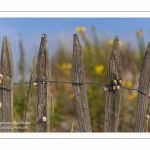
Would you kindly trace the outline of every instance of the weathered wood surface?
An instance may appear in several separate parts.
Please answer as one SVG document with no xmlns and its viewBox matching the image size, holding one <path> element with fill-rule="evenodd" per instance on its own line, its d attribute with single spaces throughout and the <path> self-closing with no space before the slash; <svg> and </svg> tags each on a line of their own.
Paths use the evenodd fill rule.
<svg viewBox="0 0 150 150">
<path fill-rule="evenodd" d="M 7 88 L 9 89 L 4 89 L 0 88 L 0 123 L 0 132 L 10 132 L 14 131 L 12 130 L 13 112 L 13 93 L 11 89 L 12 89 L 13 85 L 13 62 L 11 50 L 9 41 L 8 37 L 4 37 L 3 40 L 1 55 L 1 63 L 0 74 L 4 75 L 2 79 L 0 79 L 0 83 L 2 80 L 2 84 L 0 84 L 1 87 Z"/>
<path fill-rule="evenodd" d="M 82 85 L 73 84 L 73 91 L 75 98 L 75 103 L 77 114 L 79 126 L 80 132 L 90 132 L 92 131 L 91 128 L 90 118 L 88 102 L 86 87 L 83 83 Z M 78 82 L 82 83 L 85 82 L 84 66 L 83 61 L 83 55 L 82 48 L 79 41 L 78 36 L 76 33 L 74 36 L 73 50 L 72 65 L 72 82 Z"/>
<path fill-rule="evenodd" d="M 118 121 L 119 117 L 120 104 L 121 92 L 121 86 L 119 90 L 113 90 L 112 86 L 107 89 L 106 97 L 105 108 L 105 113 L 104 128 L 104 132 L 117 132 Z M 114 78 L 117 82 L 117 85 L 119 80 L 122 80 L 122 70 L 121 59 L 120 52 L 119 41 L 119 37 L 116 36 L 114 40 L 114 42 L 112 50 L 110 57 L 108 69 L 107 76 L 107 84 L 113 84 L 113 83 Z"/>
<path fill-rule="evenodd" d="M 36 110 L 37 116 L 37 132 L 50 132 L 50 112 L 51 108 L 50 103 L 50 82 L 44 82 L 46 83 L 38 82 L 37 85 L 37 106 Z M 43 80 L 41 79 L 50 80 L 51 76 L 50 67 L 50 58 L 48 50 L 48 45 L 47 38 L 46 34 L 43 34 L 41 40 L 40 46 L 37 63 L 37 80 Z M 42 117 L 46 117 L 46 121 L 43 121 L 42 118 L 45 119 Z"/>
<path fill-rule="evenodd" d="M 140 92 L 138 92 L 137 105 L 136 113 L 135 128 L 135 132 L 144 132 L 145 125 L 146 119 L 146 114 L 148 103 L 148 95 L 144 94 Z M 150 88 L 150 43 L 149 41 L 148 45 L 145 55 L 143 63 L 141 72 L 140 76 L 139 87 L 138 89 L 146 93 L 148 93 Z"/>
</svg>

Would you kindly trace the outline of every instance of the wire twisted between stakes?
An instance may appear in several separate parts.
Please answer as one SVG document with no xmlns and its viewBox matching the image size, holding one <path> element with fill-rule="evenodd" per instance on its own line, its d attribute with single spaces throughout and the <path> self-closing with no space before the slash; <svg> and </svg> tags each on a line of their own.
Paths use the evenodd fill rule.
<svg viewBox="0 0 150 150">
<path fill-rule="evenodd" d="M 46 79 L 38 80 L 38 79 L 33 82 L 27 82 L 13 83 L 15 85 L 30 84 L 34 84 L 32 83 L 38 82 L 47 83 L 45 82 L 58 83 L 71 84 L 82 85 L 86 84 L 89 85 L 96 85 L 100 86 L 107 87 L 113 86 L 113 84 L 106 84 L 94 82 L 75 82 L 67 81 L 53 80 L 44 80 Z M 123 86 L 120 87 L 126 89 L 130 90 L 134 90 L 146 95 L 150 94 L 150 92 L 147 93 L 138 89 L 139 88 L 135 89 L 137 88 L 131 88 Z M 7 90 L 12 90 L 13 88 L 14 87 L 9 88 L 2 86 L 0 86 L 0 89 Z"/>
</svg>

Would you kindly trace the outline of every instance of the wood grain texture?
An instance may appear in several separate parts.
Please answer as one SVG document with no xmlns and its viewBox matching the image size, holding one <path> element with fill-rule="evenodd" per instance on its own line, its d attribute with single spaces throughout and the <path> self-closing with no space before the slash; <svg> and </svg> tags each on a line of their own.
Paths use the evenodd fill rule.
<svg viewBox="0 0 150 150">
<path fill-rule="evenodd" d="M 119 90 L 113 91 L 112 87 L 110 87 L 107 91 L 106 95 L 105 110 L 104 130 L 104 132 L 117 132 L 118 121 L 119 117 L 120 102 L 121 94 L 121 87 Z M 114 79 L 118 81 L 120 78 L 122 81 L 122 70 L 121 59 L 120 52 L 119 41 L 119 37 L 116 36 L 114 40 L 114 42 L 112 50 L 110 57 L 108 68 L 107 77 L 107 84 L 112 84 Z"/>
<path fill-rule="evenodd" d="M 37 87 L 37 106 L 36 110 L 37 116 L 37 132 L 50 132 L 50 108 L 51 110 L 50 101 L 50 82 L 46 82 L 43 84 L 42 82 L 38 82 Z M 37 69 L 37 80 L 42 80 L 43 76 L 45 80 L 50 80 L 51 76 L 50 69 L 50 58 L 48 50 L 48 46 L 47 37 L 45 34 L 43 34 L 41 40 L 39 52 L 38 56 Z M 42 120 L 43 117 L 46 117 L 47 120 L 44 123 Z"/>
<path fill-rule="evenodd" d="M 135 132 L 144 132 L 145 125 L 146 119 L 146 114 L 148 103 L 148 96 L 145 94 L 141 94 L 143 93 L 138 92 L 137 105 L 136 113 L 135 128 Z M 150 43 L 149 41 L 148 45 L 145 55 L 143 63 L 141 72 L 140 76 L 139 87 L 138 89 L 147 93 L 149 92 L 150 86 Z"/>
<path fill-rule="evenodd" d="M 79 126 L 80 132 L 90 132 L 92 131 L 91 128 L 90 118 L 88 102 L 86 87 L 83 83 L 83 85 L 79 85 L 73 84 L 73 90 L 75 98 L 75 103 L 77 114 Z M 81 82 L 79 83 L 85 82 L 84 66 L 83 61 L 83 55 L 82 48 L 79 41 L 78 36 L 76 33 L 74 36 L 73 50 L 72 65 L 72 82 Z"/>
<path fill-rule="evenodd" d="M 0 89 L 0 102 L 2 106 L 0 109 L 0 122 L 2 122 L 5 124 L 1 124 L 0 127 L 0 132 L 10 132 L 14 131 L 12 130 L 13 112 L 13 94 L 12 90 Z M 8 37 L 4 37 L 3 40 L 1 55 L 1 65 L 0 72 L 3 76 L 2 83 L 0 86 L 4 87 L 9 88 L 11 89 L 13 86 L 13 62 L 11 50 L 9 41 Z"/>
</svg>

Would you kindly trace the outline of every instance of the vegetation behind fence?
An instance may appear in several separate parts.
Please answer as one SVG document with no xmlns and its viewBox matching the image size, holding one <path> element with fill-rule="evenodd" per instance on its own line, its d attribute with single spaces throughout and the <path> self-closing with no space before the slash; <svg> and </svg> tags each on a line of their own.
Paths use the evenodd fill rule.
<svg viewBox="0 0 150 150">
<path fill-rule="evenodd" d="M 126 49 L 121 50 L 121 42 L 119 41 L 119 37 L 115 37 L 114 42 L 109 41 L 109 44 L 113 47 L 111 52 L 108 47 L 99 43 L 95 30 L 92 30 L 95 41 L 94 45 L 91 45 L 85 34 L 81 31 L 81 37 L 85 43 L 85 47 L 82 47 L 78 38 L 78 35 L 74 35 L 73 40 L 73 50 L 72 61 L 70 58 L 70 54 L 66 54 L 65 50 L 61 47 L 56 56 L 51 61 L 49 55 L 47 38 L 45 34 L 42 35 L 37 62 L 35 58 L 33 64 L 30 76 L 30 80 L 26 82 L 22 80 L 18 83 L 14 82 L 13 71 L 13 60 L 10 46 L 8 38 L 4 37 L 3 41 L 1 59 L 1 68 L 0 107 L 0 112 L 1 132 L 26 132 L 31 131 L 36 132 L 50 132 L 59 131 L 60 124 L 66 119 L 66 122 L 70 123 L 71 133 L 75 130 L 82 132 L 110 132 L 123 131 L 123 129 L 130 129 L 127 131 L 143 132 L 148 130 L 148 116 L 146 117 L 149 110 L 148 105 L 149 83 L 149 72 L 150 68 L 149 57 L 149 44 L 144 58 L 139 59 L 143 64 L 140 77 L 139 88 L 135 77 L 132 82 L 127 81 L 129 78 L 124 75 L 138 75 L 141 67 L 139 61 L 136 64 L 136 58 L 133 51 Z M 20 74 L 23 80 L 24 78 L 24 66 L 20 66 Z M 131 125 L 124 121 L 132 117 Z M 22 57 L 21 61 L 24 61 L 23 50 L 20 53 Z M 67 119 L 67 113 L 72 116 L 71 120 Z M 129 91 L 129 98 L 123 95 Z M 138 97 L 132 92 L 133 91 L 138 92 Z M 128 51 L 132 55 L 126 55 Z M 123 67 L 128 64 L 131 67 Z M 74 123 L 74 117 L 78 121 Z M 137 97 L 137 108 L 135 101 Z M 127 56 L 124 59 L 121 55 Z M 106 49 L 106 51 L 102 50 L 102 47 Z M 18 121 L 22 121 L 23 122 L 19 124 Z M 125 109 L 129 110 L 124 112 Z M 133 70 L 130 72 L 127 70 Z M 134 88 L 131 86 L 137 86 Z"/>
</svg>

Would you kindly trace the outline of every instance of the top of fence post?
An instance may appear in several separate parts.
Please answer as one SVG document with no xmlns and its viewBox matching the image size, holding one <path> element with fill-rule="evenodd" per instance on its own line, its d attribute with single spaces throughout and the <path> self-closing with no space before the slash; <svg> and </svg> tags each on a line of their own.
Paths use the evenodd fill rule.
<svg viewBox="0 0 150 150">
<path fill-rule="evenodd" d="M 136 117 L 135 126 L 135 132 L 144 132 L 146 118 L 146 114 L 148 103 L 148 95 L 146 94 L 144 94 L 140 92 L 138 92 L 137 105 Z M 148 93 L 150 88 L 150 43 L 149 41 L 147 48 L 144 59 L 140 76 L 139 87 L 138 89 L 145 92 L 146 93 Z"/>
<path fill-rule="evenodd" d="M 122 81 L 122 69 L 121 60 L 119 44 L 119 37 L 116 36 L 114 40 L 114 42 L 112 50 L 110 57 L 108 69 L 107 76 L 107 84 L 114 84 L 114 86 L 109 87 L 108 86 L 106 95 L 105 112 L 105 117 L 104 128 L 104 132 L 117 132 L 117 129 L 119 116 L 120 102 Z"/>
<path fill-rule="evenodd" d="M 13 84 L 13 62 L 11 50 L 9 41 L 8 37 L 5 36 L 3 39 L 2 49 L 1 54 L 1 64 L 0 73 L 2 76 L 0 77 L 0 81 L 3 83 L 0 86 L 1 86 L 8 89 L 1 89 L 0 87 L 0 122 L 4 122 L 4 124 L 2 124 L 0 125 L 0 132 L 10 132 L 14 131 L 12 130 L 13 112 L 13 90 L 12 92 Z M 1 125 L 3 126 L 3 128 L 1 128 Z M 10 121 L 10 125 L 9 123 Z"/>
<path fill-rule="evenodd" d="M 75 84 L 73 84 L 73 90 L 75 98 L 75 105 L 76 107 L 78 120 L 79 124 L 79 128 L 81 132 L 91 132 L 91 127 L 90 118 L 88 102 L 87 95 L 86 86 L 83 84 L 79 85 Z M 82 83 L 85 82 L 84 66 L 83 61 L 83 55 L 82 48 L 79 41 L 78 36 L 77 34 L 74 34 L 73 52 L 72 61 L 72 82 L 78 82 Z"/>
<path fill-rule="evenodd" d="M 48 50 L 48 45 L 47 38 L 46 34 L 43 34 L 41 40 L 40 46 L 37 63 L 37 80 L 43 80 L 43 82 L 38 82 L 37 85 L 37 120 L 37 132 L 49 132 L 50 130 L 50 107 L 51 109 L 50 102 L 50 82 L 44 82 L 44 80 L 50 80 L 51 75 L 50 70 L 50 58 Z"/>
</svg>

